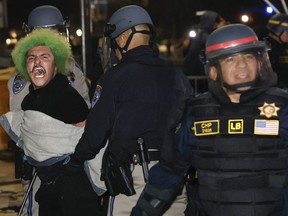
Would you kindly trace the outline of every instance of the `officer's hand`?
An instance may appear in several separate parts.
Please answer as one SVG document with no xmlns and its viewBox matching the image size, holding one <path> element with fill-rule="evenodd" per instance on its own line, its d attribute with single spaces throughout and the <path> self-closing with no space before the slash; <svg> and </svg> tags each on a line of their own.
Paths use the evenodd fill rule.
<svg viewBox="0 0 288 216">
<path fill-rule="evenodd" d="M 64 174 L 69 176 L 76 175 L 82 172 L 83 172 L 84 168 L 84 164 L 75 158 L 74 154 L 72 154 L 71 156 L 70 154 L 70 159 L 68 163 L 64 165 Z"/>
<path fill-rule="evenodd" d="M 149 216 L 144 210 L 143 212 L 143 208 L 142 210 L 137 204 L 135 207 L 134 206 L 130 215 L 131 216 Z"/>
</svg>

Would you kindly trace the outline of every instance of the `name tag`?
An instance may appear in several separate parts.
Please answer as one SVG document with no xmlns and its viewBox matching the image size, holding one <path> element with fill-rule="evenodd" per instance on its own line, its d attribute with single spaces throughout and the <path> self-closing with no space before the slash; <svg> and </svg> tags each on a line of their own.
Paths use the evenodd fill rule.
<svg viewBox="0 0 288 216">
<path fill-rule="evenodd" d="M 244 128 L 244 123 L 243 119 L 232 119 L 234 120 L 229 120 L 228 123 L 228 134 L 243 134 Z"/>
<path fill-rule="evenodd" d="M 219 120 L 206 120 L 208 121 L 204 121 L 194 122 L 194 127 L 190 129 L 194 130 L 194 135 L 197 136 L 201 136 L 210 135 L 219 134 Z"/>
</svg>

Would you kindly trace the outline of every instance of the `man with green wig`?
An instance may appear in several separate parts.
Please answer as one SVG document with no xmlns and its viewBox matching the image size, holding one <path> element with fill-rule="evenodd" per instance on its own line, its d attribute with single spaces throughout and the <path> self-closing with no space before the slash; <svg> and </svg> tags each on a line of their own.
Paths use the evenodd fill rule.
<svg viewBox="0 0 288 216">
<path fill-rule="evenodd" d="M 28 95 L 24 99 L 21 105 L 22 110 L 18 111 L 10 112 L 0 117 L 0 121 L 5 130 L 14 133 L 9 133 L 10 137 L 16 142 L 19 147 L 23 149 L 28 163 L 34 166 L 41 181 L 40 187 L 36 194 L 35 199 L 39 204 L 39 216 L 84 215 L 88 216 L 96 215 L 99 210 L 99 196 L 95 193 L 82 166 L 77 171 L 77 175 L 63 175 L 65 163 L 70 159 L 69 155 L 73 153 L 76 145 L 84 129 L 85 120 L 89 112 L 89 109 L 85 101 L 81 96 L 69 83 L 67 76 L 67 62 L 72 55 L 70 46 L 66 41 L 64 37 L 60 36 L 58 32 L 50 29 L 36 29 L 27 36 L 20 40 L 12 52 L 12 57 L 18 72 L 27 80 L 31 82 Z M 9 124 L 9 128 L 5 127 L 5 122 Z"/>
</svg>

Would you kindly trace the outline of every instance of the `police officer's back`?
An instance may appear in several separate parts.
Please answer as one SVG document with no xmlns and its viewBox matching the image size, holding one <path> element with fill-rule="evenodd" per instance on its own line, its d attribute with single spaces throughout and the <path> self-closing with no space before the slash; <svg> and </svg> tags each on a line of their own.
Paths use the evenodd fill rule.
<svg viewBox="0 0 288 216">
<path fill-rule="evenodd" d="M 148 155 L 148 159 L 147 164 L 159 160 L 159 152 L 162 146 L 163 135 L 171 108 L 177 102 L 180 108 L 185 103 L 185 99 L 189 96 L 184 94 L 185 86 L 180 87 L 178 92 L 175 88 L 176 81 L 179 77 L 171 64 L 160 58 L 149 44 L 151 43 L 154 35 L 154 26 L 148 13 L 142 7 L 131 5 L 119 9 L 112 16 L 107 26 L 105 34 L 111 38 L 112 48 L 119 61 L 117 65 L 108 70 L 100 79 L 96 88 L 96 92 L 93 103 L 93 107 L 86 123 L 85 131 L 77 146 L 73 157 L 75 164 L 83 162 L 94 157 L 105 144 L 108 139 L 107 154 L 114 158 L 113 163 L 128 164 L 129 170 L 131 165 L 133 168 L 133 173 L 128 173 L 127 179 L 133 178 L 137 187 L 128 183 L 128 189 L 120 184 L 121 178 L 117 181 L 117 185 L 113 185 L 113 178 L 106 177 L 112 169 L 104 167 L 104 170 L 109 170 L 104 175 L 105 182 L 109 181 L 113 186 L 108 188 L 111 195 L 115 196 L 111 202 L 114 206 L 111 210 L 116 215 L 128 215 L 140 194 L 139 188 L 143 188 L 145 184 L 139 160 L 137 160 L 139 148 L 139 138 L 143 139 L 146 150 L 142 152 Z M 190 84 L 183 77 L 182 83 L 188 84 L 186 88 L 190 88 Z M 185 207 L 184 201 L 181 208 Z M 124 171 L 128 169 L 123 167 Z"/>
</svg>

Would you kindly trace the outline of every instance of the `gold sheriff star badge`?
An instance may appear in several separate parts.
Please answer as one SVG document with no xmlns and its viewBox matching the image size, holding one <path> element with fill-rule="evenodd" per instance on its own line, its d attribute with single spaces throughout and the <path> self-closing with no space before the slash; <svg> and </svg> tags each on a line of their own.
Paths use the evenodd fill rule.
<svg viewBox="0 0 288 216">
<path fill-rule="evenodd" d="M 258 108 L 260 111 L 260 115 L 265 116 L 268 118 L 272 117 L 273 116 L 278 116 L 277 111 L 281 110 L 280 109 L 279 107 L 276 107 L 275 103 L 267 104 L 269 103 L 264 102 L 264 105 L 262 107 L 258 107 Z"/>
</svg>

